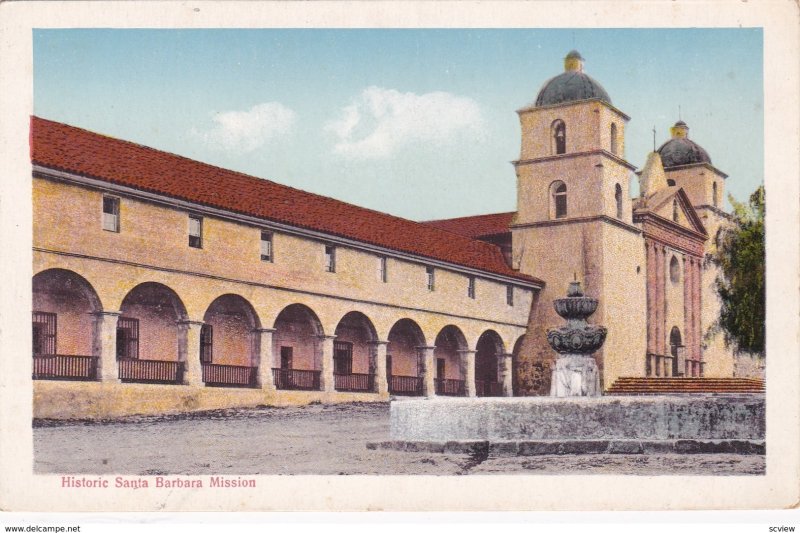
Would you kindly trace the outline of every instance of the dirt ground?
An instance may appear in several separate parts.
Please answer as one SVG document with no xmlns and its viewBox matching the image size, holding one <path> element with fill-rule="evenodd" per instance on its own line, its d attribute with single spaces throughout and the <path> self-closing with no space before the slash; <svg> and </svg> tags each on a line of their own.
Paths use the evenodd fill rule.
<svg viewBox="0 0 800 533">
<path fill-rule="evenodd" d="M 34 469 L 36 473 L 77 474 L 170 475 L 316 474 L 323 475 L 359 474 L 431 474 L 436 475 L 515 474 L 754 475 L 765 473 L 764 456 L 715 454 L 679 455 L 571 455 L 497 458 L 366 449 L 366 443 L 389 440 L 389 408 L 387 403 L 365 404 L 313 405 L 301 407 L 238 409 L 159 417 L 131 417 L 117 421 L 95 422 L 37 420 L 34 424 Z"/>
</svg>

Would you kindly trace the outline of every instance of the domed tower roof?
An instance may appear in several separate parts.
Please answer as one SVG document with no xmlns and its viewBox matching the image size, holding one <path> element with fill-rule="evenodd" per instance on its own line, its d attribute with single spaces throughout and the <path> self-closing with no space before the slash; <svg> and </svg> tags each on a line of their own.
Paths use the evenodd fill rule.
<svg viewBox="0 0 800 533">
<path fill-rule="evenodd" d="M 671 129 L 671 134 L 672 138 L 661 146 L 657 151 L 661 157 L 664 168 L 668 168 L 699 163 L 706 163 L 711 164 L 711 160 L 709 154 L 699 145 L 688 138 L 688 125 L 682 121 L 678 121 Z"/>
<path fill-rule="evenodd" d="M 537 107 L 590 99 L 600 99 L 610 104 L 611 100 L 604 88 L 594 79 L 583 73 L 583 59 L 579 52 L 573 50 L 568 53 L 564 60 L 565 72 L 547 81 L 539 92 L 534 105 Z"/>
</svg>

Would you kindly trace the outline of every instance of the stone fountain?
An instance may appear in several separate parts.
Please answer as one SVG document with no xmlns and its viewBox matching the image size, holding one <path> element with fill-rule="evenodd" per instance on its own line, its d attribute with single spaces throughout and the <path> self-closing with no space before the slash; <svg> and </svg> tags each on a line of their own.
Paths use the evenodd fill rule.
<svg viewBox="0 0 800 533">
<path fill-rule="evenodd" d="M 604 343 L 608 329 L 602 326 L 588 324 L 586 319 L 596 311 L 598 304 L 598 299 L 585 296 L 578 281 L 572 281 L 568 287 L 567 297 L 554 300 L 554 308 L 559 315 L 566 320 L 566 325 L 548 329 L 547 334 L 548 343 L 559 354 L 553 369 L 551 384 L 551 396 L 558 397 L 587 396 L 601 396 L 598 367 L 593 355 Z"/>
<path fill-rule="evenodd" d="M 765 454 L 765 404 L 763 398 L 750 395 L 718 397 L 684 395 L 646 396 L 601 396 L 598 368 L 593 355 L 604 343 L 608 329 L 602 326 L 588 324 L 586 320 L 598 308 L 598 300 L 585 296 L 578 281 L 570 282 L 567 297 L 554 300 L 555 311 L 567 321 L 564 326 L 548 329 L 547 336 L 549 344 L 559 354 L 553 369 L 550 397 L 458 398 L 426 398 L 391 402 L 389 441 L 369 443 L 368 448 L 423 452 L 468 453 L 489 456 L 584 454 L 714 453 Z"/>
</svg>

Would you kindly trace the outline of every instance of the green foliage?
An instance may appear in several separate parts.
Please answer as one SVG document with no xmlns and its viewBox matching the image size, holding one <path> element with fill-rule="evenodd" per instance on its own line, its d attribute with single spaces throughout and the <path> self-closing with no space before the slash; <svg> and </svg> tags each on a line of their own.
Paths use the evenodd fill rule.
<svg viewBox="0 0 800 533">
<path fill-rule="evenodd" d="M 764 187 L 760 186 L 750 197 L 748 203 L 740 203 L 730 198 L 734 209 L 731 223 L 722 227 L 716 236 L 717 248 L 711 259 L 721 269 L 716 281 L 716 287 L 722 303 L 719 325 L 725 335 L 726 342 L 746 351 L 763 353 L 765 334 L 765 235 L 764 231 L 765 199 Z"/>
</svg>

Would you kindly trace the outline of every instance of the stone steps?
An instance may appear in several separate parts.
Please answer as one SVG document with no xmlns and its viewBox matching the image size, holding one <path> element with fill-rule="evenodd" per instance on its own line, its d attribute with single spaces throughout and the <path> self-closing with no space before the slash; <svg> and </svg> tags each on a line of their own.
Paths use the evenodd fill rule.
<svg viewBox="0 0 800 533">
<path fill-rule="evenodd" d="M 765 393 L 765 384 L 763 380 L 748 378 L 707 378 L 685 377 L 652 377 L 648 378 L 632 377 L 621 377 L 616 380 L 605 394 L 614 395 L 657 394 L 694 394 L 717 393 Z"/>
</svg>

